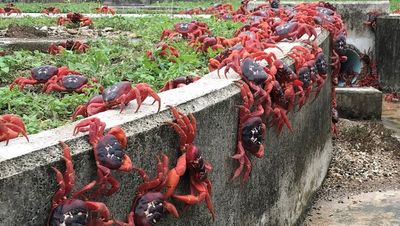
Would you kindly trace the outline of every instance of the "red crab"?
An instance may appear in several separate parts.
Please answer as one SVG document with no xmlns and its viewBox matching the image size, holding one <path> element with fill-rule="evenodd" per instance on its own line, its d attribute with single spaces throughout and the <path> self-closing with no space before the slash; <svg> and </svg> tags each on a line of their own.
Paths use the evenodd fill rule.
<svg viewBox="0 0 400 226">
<path fill-rule="evenodd" d="M 179 53 L 177 49 L 174 47 L 169 45 L 164 42 L 161 42 L 156 45 L 157 50 L 153 52 L 151 51 L 147 51 L 147 55 L 146 53 L 147 58 L 151 60 L 155 60 L 155 55 L 160 57 L 168 59 L 170 62 L 174 62 L 175 64 L 175 58 L 179 57 Z"/>
<path fill-rule="evenodd" d="M 400 14 L 400 8 L 395 10 L 391 13 L 396 14 Z"/>
<path fill-rule="evenodd" d="M 169 40 L 173 40 L 175 36 L 181 35 L 184 39 L 189 39 L 193 42 L 198 37 L 205 34 L 210 34 L 210 32 L 208 28 L 208 25 L 202 22 L 194 21 L 190 22 L 184 22 L 176 23 L 174 26 L 174 30 L 168 30 L 170 29 L 163 30 L 161 37 L 161 40 L 165 39 L 163 38 L 168 38 Z"/>
<path fill-rule="evenodd" d="M 47 81 L 53 77 L 60 77 L 64 76 L 68 74 L 80 74 L 79 72 L 72 70 L 65 66 L 57 68 L 56 66 L 48 65 L 44 65 L 42 66 L 34 67 L 31 71 L 31 76 L 27 78 L 23 77 L 19 77 L 14 80 L 11 84 L 10 86 L 10 90 L 14 88 L 15 85 L 19 85 L 21 91 L 23 90 L 26 84 L 35 85 L 33 84 L 42 83 L 46 83 Z"/>
<path fill-rule="evenodd" d="M 49 46 L 48 51 L 48 53 L 55 55 L 58 54 L 64 50 L 64 49 L 73 51 L 79 53 L 84 53 L 89 47 L 89 45 L 80 41 L 67 40 L 66 42 L 62 43 L 53 43 Z"/>
<path fill-rule="evenodd" d="M 0 14 L 7 14 L 7 16 L 13 14 L 13 13 L 17 14 L 21 14 L 23 12 L 20 9 L 16 8 L 14 4 L 12 3 L 8 3 L 4 8 L 0 8 Z"/>
<path fill-rule="evenodd" d="M 198 80 L 202 78 L 198 76 L 185 76 L 183 77 L 179 77 L 175 79 L 169 81 L 165 83 L 164 87 L 162 89 L 161 88 L 159 92 L 161 92 L 177 88 L 185 86 Z"/>
<path fill-rule="evenodd" d="M 368 20 L 363 22 L 364 25 L 368 27 L 370 27 L 371 30 L 375 32 L 376 30 L 376 26 L 377 18 L 382 15 L 384 15 L 384 13 L 382 12 L 377 11 L 375 10 L 376 11 L 371 11 L 367 13 L 368 19 Z"/>
<path fill-rule="evenodd" d="M 251 47 L 243 47 L 243 48 L 235 50 L 233 50 L 231 54 L 220 63 L 218 67 L 218 76 L 220 76 L 220 69 L 222 69 L 222 67 L 226 66 L 224 70 L 224 73 L 225 77 L 227 73 L 231 68 L 242 77 L 241 63 L 241 59 L 251 59 L 255 61 L 265 60 L 268 64 L 269 65 L 271 65 L 271 69 L 273 69 L 273 63 L 277 58 L 275 54 L 271 52 L 272 53 L 267 53 L 257 48 Z M 265 68 L 265 70 L 270 70 L 266 68 Z"/>
<path fill-rule="evenodd" d="M 242 172 L 244 167 L 247 167 L 244 173 L 242 182 L 246 182 L 248 179 L 252 169 L 252 165 L 247 153 L 251 154 L 260 159 L 264 154 L 264 148 L 262 142 L 264 138 L 266 130 L 266 127 L 262 120 L 260 116 L 264 113 L 263 108 L 259 104 L 255 112 L 251 112 L 254 103 L 254 99 L 250 89 L 246 83 L 240 83 L 241 87 L 241 93 L 243 101 L 243 105 L 239 105 L 239 124 L 237 136 L 237 147 L 235 155 L 231 157 L 237 160 L 239 164 L 238 168 L 234 172 L 232 180 L 240 176 Z"/>
<path fill-rule="evenodd" d="M 313 84 L 317 84 L 317 89 L 314 100 L 316 99 L 320 92 L 324 84 L 326 78 L 327 70 L 327 63 L 321 48 L 313 44 L 312 51 L 302 46 L 296 46 L 292 48 L 288 55 L 295 60 L 295 67 L 297 71 L 301 70 L 305 73 L 304 67 L 308 67 L 310 74 L 310 78 Z M 311 86 L 306 87 L 306 97 L 308 98 L 312 88 L 312 84 Z"/>
<path fill-rule="evenodd" d="M 390 102 L 399 102 L 400 100 L 400 92 L 391 92 L 393 93 L 385 94 L 384 99 L 385 101 Z"/>
<path fill-rule="evenodd" d="M 23 121 L 19 116 L 11 114 L 0 115 L 0 142 L 6 140 L 6 145 L 8 145 L 10 139 L 13 139 L 19 136 L 19 134 L 22 134 L 27 140 L 29 143 L 29 139 L 27 135 L 25 125 Z"/>
<path fill-rule="evenodd" d="M 78 24 L 82 27 L 87 26 L 89 26 L 93 24 L 92 20 L 87 16 L 83 16 L 83 15 L 79 13 L 75 13 L 69 12 L 66 17 L 59 17 L 57 20 L 57 24 L 59 25 L 63 25 L 67 22 L 69 23 Z"/>
<path fill-rule="evenodd" d="M 191 44 L 191 45 L 195 47 L 196 49 L 196 51 L 207 52 L 208 50 L 208 48 L 210 48 L 215 51 L 216 50 L 226 49 L 225 48 L 225 38 L 219 37 L 211 37 L 208 35 L 203 35 L 199 37 Z"/>
<path fill-rule="evenodd" d="M 124 151 L 127 145 L 127 138 L 124 131 L 119 127 L 112 127 L 104 136 L 104 132 L 106 124 L 95 117 L 93 118 L 85 119 L 77 124 L 74 129 L 74 135 L 80 132 L 85 132 L 89 131 L 89 141 L 93 147 L 95 160 L 96 160 L 97 172 L 99 187 L 92 196 L 95 197 L 100 194 L 103 194 L 109 196 L 116 192 L 120 186 L 119 182 L 112 176 L 110 170 L 116 170 L 126 172 L 132 171 L 132 163 L 130 158 Z M 107 186 L 108 182 L 111 186 L 111 188 L 107 190 Z"/>
<path fill-rule="evenodd" d="M 73 188 L 75 183 L 75 175 L 69 147 L 65 143 L 60 141 L 60 145 L 62 146 L 64 153 L 64 159 L 66 167 L 65 173 L 63 175 L 56 167 L 52 167 L 56 174 L 57 181 L 59 188 L 52 198 L 51 211 L 48 219 L 47 226 L 77 225 L 98 226 L 104 226 L 111 225 L 115 222 L 111 218 L 109 210 L 104 203 L 78 199 L 85 193 L 90 190 L 95 186 L 96 182 L 94 181 L 88 184 L 81 189 L 72 194 L 70 198 L 67 197 Z"/>
<path fill-rule="evenodd" d="M 274 74 L 276 81 L 278 81 L 284 91 L 285 95 L 285 97 L 288 103 L 287 108 L 287 112 L 291 112 L 294 107 L 295 97 L 297 96 L 301 97 L 305 95 L 304 94 L 302 87 L 302 83 L 298 78 L 297 74 L 286 64 L 281 60 L 277 59 L 274 63 L 275 69 L 276 67 L 276 71 Z M 295 87 L 297 90 L 299 91 L 295 91 Z"/>
<path fill-rule="evenodd" d="M 301 38 L 304 34 L 308 34 L 308 40 L 310 40 L 314 35 L 314 40 L 316 39 L 317 35 L 317 34 L 313 26 L 303 23 L 296 22 L 290 21 L 290 22 L 277 26 L 274 33 L 270 38 L 276 42 L 279 42 L 284 39 L 287 38 L 285 39 L 293 40 Z"/>
<path fill-rule="evenodd" d="M 132 204 L 130 211 L 127 218 L 128 222 L 129 223 L 125 223 L 117 221 L 116 224 L 120 226 L 151 226 L 157 223 L 165 213 L 169 213 L 175 217 L 180 217 L 174 205 L 166 201 L 167 197 L 160 192 L 166 185 L 166 182 L 168 170 L 169 160 L 167 156 L 163 154 L 159 155 L 161 156 L 157 156 L 157 173 L 155 178 L 149 179 L 147 173 L 143 169 L 137 168 L 133 168 L 138 171 L 140 176 L 143 180 L 142 184 L 138 186 L 135 197 Z"/>
<path fill-rule="evenodd" d="M 52 14 L 60 14 L 61 12 L 62 11 L 58 8 L 54 7 L 49 7 L 45 8 L 40 12 L 47 15 Z"/>
<path fill-rule="evenodd" d="M 70 92 L 83 93 L 85 89 L 91 87 L 88 83 L 88 79 L 84 76 L 79 74 L 70 74 L 60 77 L 53 77 L 47 81 L 43 88 L 43 92 L 50 93 L 51 91 L 64 92 Z M 96 79 L 91 81 L 96 82 Z"/>
<path fill-rule="evenodd" d="M 80 105 L 76 108 L 71 118 L 73 119 L 71 120 L 75 120 L 78 115 L 82 115 L 83 117 L 87 117 L 95 114 L 99 112 L 91 112 L 91 107 L 88 112 L 88 106 L 89 106 L 94 103 L 101 104 L 99 103 L 103 103 L 103 98 L 101 94 L 100 94 L 92 97 L 86 104 Z"/>
<path fill-rule="evenodd" d="M 138 111 L 143 101 L 149 96 L 153 97 L 155 101 L 158 101 L 158 113 L 161 106 L 161 100 L 155 91 L 151 89 L 149 85 L 145 83 L 140 83 L 133 87 L 130 82 L 126 81 L 122 81 L 107 88 L 103 90 L 101 99 L 97 97 L 96 99 L 92 98 L 88 103 L 84 105 L 78 106 L 73 115 L 73 117 L 79 115 L 85 115 L 90 116 L 107 110 L 119 105 L 122 112 L 126 105 L 131 101 L 136 99 L 138 107 L 137 106 L 136 112 Z"/>
<path fill-rule="evenodd" d="M 181 155 L 177 161 L 176 167 L 172 169 L 168 172 L 168 178 L 166 184 L 168 189 L 164 196 L 169 198 L 172 194 L 172 197 L 189 205 L 193 205 L 203 201 L 205 201 L 208 208 L 214 220 L 215 214 L 211 198 L 211 192 L 212 186 L 210 181 L 208 178 L 208 174 L 212 169 L 212 165 L 202 158 L 200 150 L 193 144 L 196 132 L 196 120 L 192 114 L 189 114 L 189 117 L 178 111 L 175 107 L 171 107 L 171 111 L 177 122 L 167 122 L 178 134 L 180 138 L 180 147 Z M 187 169 L 189 171 L 190 179 L 190 189 L 191 193 L 188 195 L 179 195 L 173 194 L 176 187 L 179 182 L 181 175 L 182 177 L 185 173 Z"/>
<path fill-rule="evenodd" d="M 111 8 L 106 5 L 104 5 L 104 6 L 96 8 L 96 12 L 98 13 L 107 14 L 109 13 L 113 15 L 117 12 L 115 10 Z"/>
</svg>

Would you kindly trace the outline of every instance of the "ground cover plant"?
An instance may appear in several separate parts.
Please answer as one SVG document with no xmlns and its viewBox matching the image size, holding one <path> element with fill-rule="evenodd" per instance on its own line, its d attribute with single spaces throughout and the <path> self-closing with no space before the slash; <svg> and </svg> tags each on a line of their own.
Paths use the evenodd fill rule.
<svg viewBox="0 0 400 226">
<path fill-rule="evenodd" d="M 142 18 L 125 18 L 116 16 L 112 18 L 97 18 L 93 20 L 96 28 L 111 27 L 115 30 L 134 31 L 140 39 L 133 41 L 127 37 L 120 37 L 114 40 L 98 39 L 89 41 L 90 47 L 86 53 L 76 54 L 70 51 L 65 51 L 58 55 L 52 55 L 36 51 L 16 51 L 10 54 L 0 57 L 0 114 L 16 114 L 21 116 L 25 122 L 29 135 L 46 129 L 58 127 L 69 122 L 75 107 L 89 100 L 89 96 L 99 92 L 99 85 L 87 90 L 85 94 L 73 93 L 69 94 L 53 93 L 49 95 L 41 92 L 42 86 L 28 86 L 21 92 L 16 88 L 9 90 L 8 85 L 16 78 L 20 76 L 28 77 L 32 67 L 48 64 L 58 66 L 67 66 L 71 69 L 79 71 L 89 78 L 96 78 L 101 85 L 106 87 L 122 80 L 130 80 L 133 84 L 143 82 L 151 85 L 153 89 L 159 90 L 167 80 L 186 75 L 205 75 L 208 71 L 207 66 L 209 58 L 218 53 L 211 50 L 208 54 L 198 53 L 184 42 L 174 42 L 170 44 L 179 50 L 180 56 L 176 58 L 176 64 L 164 59 L 157 58 L 154 62 L 146 58 L 146 50 L 155 50 L 155 45 L 160 39 L 161 32 L 160 27 L 172 27 L 174 23 L 181 21 L 191 21 L 186 19 L 162 17 Z M 5 19 L 0 21 L 0 29 L 5 29 L 10 24 L 45 26 L 55 26 L 55 18 L 48 18 L 40 17 L 40 19 L 32 18 Z M 214 19 L 201 19 L 208 23 L 213 34 L 226 37 L 230 37 L 241 24 L 232 22 L 220 22 Z"/>
</svg>

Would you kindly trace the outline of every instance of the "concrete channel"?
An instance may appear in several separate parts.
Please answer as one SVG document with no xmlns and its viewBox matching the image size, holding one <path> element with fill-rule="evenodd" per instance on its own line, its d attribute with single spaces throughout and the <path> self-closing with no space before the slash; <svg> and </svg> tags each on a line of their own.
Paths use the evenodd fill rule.
<svg viewBox="0 0 400 226">
<path fill-rule="evenodd" d="M 182 212 L 183 206 L 177 205 L 181 215 L 180 219 L 167 217 L 161 221 L 159 225 L 291 225 L 296 223 L 307 207 L 313 194 L 320 186 L 326 174 L 331 157 L 332 147 L 330 131 L 331 113 L 330 103 L 331 95 L 331 80 L 327 80 L 318 98 L 313 103 L 308 103 L 298 112 L 288 114 L 294 129 L 292 133 L 286 129 L 278 136 L 274 128 L 269 128 L 265 138 L 265 157 L 261 159 L 252 158 L 253 169 L 249 182 L 245 184 L 230 181 L 233 171 L 237 166 L 231 157 L 235 151 L 238 116 L 237 104 L 241 104 L 239 90 L 234 83 L 235 77 L 234 73 L 230 74 L 231 79 L 221 79 L 213 72 L 202 79 L 185 87 L 161 93 L 162 105 L 160 113 L 156 113 L 157 107 L 151 105 L 151 100 L 146 101 L 138 113 L 134 113 L 135 104 L 130 103 L 122 114 L 117 110 L 111 110 L 95 115 L 108 124 L 107 128 L 120 124 L 128 136 L 127 153 L 135 165 L 143 168 L 153 176 L 155 171 L 155 155 L 161 151 L 170 157 L 172 167 L 177 159 L 178 137 L 164 122 L 172 120 L 167 105 L 174 105 L 186 113 L 193 112 L 198 122 L 197 134 L 195 143 L 202 151 L 202 156 L 213 165 L 213 170 L 209 176 L 213 186 L 212 198 L 216 213 L 216 218 L 214 222 L 203 204 L 193 206 Z M 72 135 L 75 122 L 65 126 L 30 136 L 30 144 L 21 138 L 13 140 L 6 147 L 4 142 L 0 143 L 0 225 L 44 225 L 50 211 L 50 200 L 57 188 L 54 173 L 49 166 L 63 169 L 62 152 L 58 144 L 59 140 L 65 141 L 71 148 L 74 166 L 77 177 L 76 190 L 96 178 L 94 159 L 87 135 Z M 137 187 L 141 182 L 135 173 L 112 172 L 121 183 L 121 189 L 113 196 L 97 200 L 107 204 L 116 219 L 124 219 L 129 209 Z M 328 57 L 330 44 L 327 31 L 323 31 L 318 37 L 318 41 Z M 286 51 L 298 43 L 278 43 L 280 47 Z M 182 185 L 177 192 L 187 194 L 188 188 Z M 186 184 L 187 178 L 183 177 L 182 184 Z"/>
</svg>

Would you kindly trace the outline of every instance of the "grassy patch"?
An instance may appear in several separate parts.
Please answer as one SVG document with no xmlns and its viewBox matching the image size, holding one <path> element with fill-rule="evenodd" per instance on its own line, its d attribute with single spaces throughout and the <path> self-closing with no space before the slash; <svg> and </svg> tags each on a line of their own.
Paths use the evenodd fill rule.
<svg viewBox="0 0 400 226">
<path fill-rule="evenodd" d="M 47 64 L 58 66 L 65 66 L 81 72 L 89 78 L 96 78 L 101 85 L 106 87 L 122 80 L 128 80 L 134 84 L 144 82 L 150 84 L 156 91 L 168 80 L 187 75 L 203 75 L 207 73 L 208 59 L 217 53 L 204 54 L 195 52 L 185 41 L 177 41 L 170 44 L 178 49 L 180 56 L 176 59 L 176 63 L 172 63 L 165 59 L 156 58 L 156 61 L 150 61 L 146 56 L 146 51 L 155 49 L 154 44 L 160 40 L 161 28 L 172 28 L 174 23 L 181 21 L 189 21 L 193 19 L 183 19 L 163 17 L 143 18 L 132 18 L 115 17 L 111 18 L 98 18 L 93 21 L 96 28 L 112 27 L 116 30 L 126 30 L 133 31 L 142 37 L 138 42 L 132 42 L 128 37 L 120 37 L 116 40 L 99 39 L 88 42 L 91 47 L 85 54 L 75 54 L 69 51 L 65 51 L 60 55 L 55 56 L 40 52 L 16 51 L 10 55 L 0 57 L 0 86 L 4 86 L 0 90 L 0 114 L 14 113 L 23 117 L 30 134 L 43 130 L 60 126 L 68 122 L 73 110 L 80 104 L 84 103 L 94 94 L 99 92 L 99 86 L 94 87 L 85 94 L 78 94 L 74 93 L 68 94 L 53 93 L 49 95 L 41 93 L 41 85 L 26 87 L 21 93 L 18 89 L 10 90 L 7 86 L 17 77 L 22 76 L 27 77 L 30 73 L 30 69 L 36 66 Z M 208 23 L 213 34 L 217 36 L 231 37 L 240 24 L 229 22 L 224 23 L 211 19 L 205 19 L 201 20 Z M 55 24 L 47 18 L 24 18 L 18 19 L 14 18 L 10 20 L 1 20 L 0 27 L 6 27 L 11 23 L 44 26 L 50 26 Z"/>
</svg>

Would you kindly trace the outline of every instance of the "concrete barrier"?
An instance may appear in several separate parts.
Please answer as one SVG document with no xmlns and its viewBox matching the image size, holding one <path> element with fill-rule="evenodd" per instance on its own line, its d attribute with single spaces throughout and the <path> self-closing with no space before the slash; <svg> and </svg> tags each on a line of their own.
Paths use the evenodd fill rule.
<svg viewBox="0 0 400 226">
<path fill-rule="evenodd" d="M 249 182 L 245 184 L 229 181 L 237 164 L 231 157 L 235 151 L 238 116 L 237 105 L 241 103 L 239 89 L 233 84 L 233 80 L 217 79 L 215 72 L 202 79 L 183 88 L 160 93 L 163 102 L 160 113 L 156 113 L 156 106 L 150 106 L 151 100 L 146 101 L 138 113 L 134 113 L 135 104 L 129 104 L 122 114 L 117 110 L 112 110 L 95 115 L 108 124 L 107 128 L 120 124 L 129 138 L 127 153 L 131 158 L 134 165 L 144 168 L 153 176 L 155 171 L 155 157 L 158 152 L 162 151 L 170 157 L 172 167 L 177 159 L 178 137 L 164 122 L 173 120 L 166 105 L 174 105 L 186 113 L 193 112 L 198 122 L 195 143 L 202 151 L 202 156 L 214 166 L 209 176 L 213 186 L 212 197 L 217 219 L 213 222 L 204 204 L 190 207 L 187 211 L 181 212 L 181 219 L 175 219 L 169 216 L 163 219 L 159 225 L 292 225 L 296 223 L 307 206 L 310 199 L 325 177 L 331 157 L 330 114 L 331 84 L 330 77 L 326 82 L 318 98 L 312 103 L 308 103 L 298 112 L 289 114 L 294 131 L 289 133 L 286 128 L 278 137 L 274 128 L 268 129 L 265 139 L 265 157 L 261 159 L 252 158 L 253 169 Z M 63 140 L 71 147 L 73 161 L 77 177 L 76 190 L 96 178 L 95 165 L 87 135 L 71 136 L 75 123 L 30 136 L 30 144 L 21 138 L 10 141 L 9 147 L 0 142 L 0 225 L 45 225 L 50 209 L 50 201 L 57 188 L 54 173 L 49 166 L 64 169 L 61 159 L 62 152 L 58 144 L 58 140 Z M 141 182 L 135 173 L 112 172 L 121 183 L 121 189 L 113 196 L 98 200 L 105 202 L 117 219 L 124 219 L 130 207 L 137 185 Z M 327 57 L 329 52 L 328 32 L 324 32 L 317 37 Z M 186 176 L 181 179 L 180 193 L 188 193 L 188 180 Z M 183 205 L 178 204 L 179 211 L 183 209 Z M 286 44 L 286 49 L 295 43 Z"/>
<path fill-rule="evenodd" d="M 393 91 L 393 90 L 400 91 L 400 15 L 391 15 L 377 18 L 376 46 L 377 62 L 378 73 L 380 78 L 380 82 L 384 90 Z"/>
<path fill-rule="evenodd" d="M 367 87 L 363 88 L 336 88 L 337 105 L 337 109 L 339 113 L 339 117 L 343 118 L 354 119 L 381 119 L 382 109 L 382 92 L 372 87 Z"/>
</svg>

